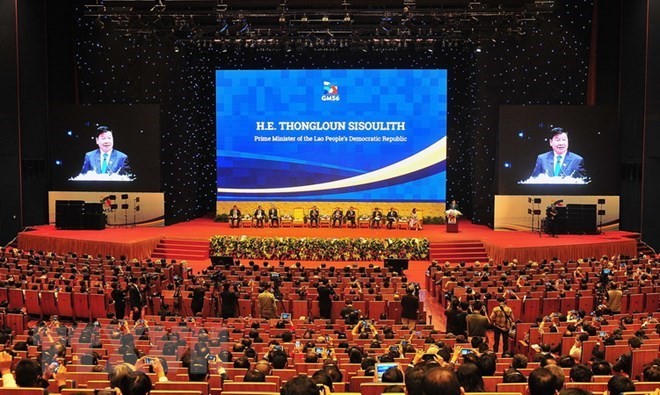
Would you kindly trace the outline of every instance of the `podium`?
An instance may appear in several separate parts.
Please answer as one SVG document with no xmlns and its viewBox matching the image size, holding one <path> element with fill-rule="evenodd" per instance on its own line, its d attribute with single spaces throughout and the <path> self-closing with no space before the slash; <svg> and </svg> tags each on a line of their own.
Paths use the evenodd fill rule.
<svg viewBox="0 0 660 395">
<path fill-rule="evenodd" d="M 447 233 L 458 233 L 459 231 L 459 225 L 457 220 L 455 223 L 451 223 L 447 222 L 446 225 L 446 229 Z"/>
</svg>

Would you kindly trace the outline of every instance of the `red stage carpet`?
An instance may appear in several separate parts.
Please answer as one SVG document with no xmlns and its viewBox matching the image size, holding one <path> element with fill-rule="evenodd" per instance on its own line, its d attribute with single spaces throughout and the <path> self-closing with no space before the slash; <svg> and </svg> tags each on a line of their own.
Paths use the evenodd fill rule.
<svg viewBox="0 0 660 395">
<path fill-rule="evenodd" d="M 100 231 L 78 230 L 57 230 L 51 225 L 37 226 L 36 230 L 20 233 L 18 237 L 19 248 L 60 252 L 71 252 L 120 256 L 142 259 L 153 256 L 157 245 L 164 240 L 188 240 L 192 241 L 207 240 L 214 235 L 239 235 L 273 237 L 310 237 L 333 238 L 351 237 L 392 238 L 421 237 L 426 238 L 432 243 L 476 241 L 482 243 L 488 256 L 496 261 L 517 259 L 522 262 L 555 257 L 564 260 L 595 256 L 621 254 L 636 255 L 636 234 L 622 231 L 612 231 L 599 235 L 562 235 L 558 238 L 539 237 L 538 233 L 524 232 L 496 232 L 484 226 L 471 224 L 465 221 L 460 222 L 460 233 L 447 233 L 444 225 L 427 225 L 420 231 L 358 228 L 360 229 L 332 228 L 229 228 L 228 223 L 217 223 L 207 219 L 197 219 L 189 222 L 163 227 L 111 228 Z"/>
</svg>

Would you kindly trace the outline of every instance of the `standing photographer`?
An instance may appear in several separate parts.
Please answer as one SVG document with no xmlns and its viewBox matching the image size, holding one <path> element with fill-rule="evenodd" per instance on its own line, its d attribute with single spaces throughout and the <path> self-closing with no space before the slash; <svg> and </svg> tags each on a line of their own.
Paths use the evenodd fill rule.
<svg viewBox="0 0 660 395">
<path fill-rule="evenodd" d="M 209 289 L 208 284 L 202 283 L 201 285 L 197 285 L 192 292 L 192 301 L 191 306 L 193 314 L 196 316 L 197 314 L 202 312 L 203 308 L 206 291 Z"/>
<path fill-rule="evenodd" d="M 223 319 L 237 316 L 238 307 L 239 291 L 238 284 L 234 284 L 234 288 L 232 291 L 230 282 L 224 282 L 223 289 L 220 295 L 221 301 L 221 315 Z"/>
</svg>

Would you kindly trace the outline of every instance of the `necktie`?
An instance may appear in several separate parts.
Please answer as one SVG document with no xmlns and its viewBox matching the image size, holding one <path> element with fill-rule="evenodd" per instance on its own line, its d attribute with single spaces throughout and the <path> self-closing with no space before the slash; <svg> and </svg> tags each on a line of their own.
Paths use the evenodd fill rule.
<svg viewBox="0 0 660 395">
<path fill-rule="evenodd" d="M 101 165 L 101 174 L 105 174 L 107 171 L 108 158 L 108 154 L 106 153 L 104 153 Z"/>
<path fill-rule="evenodd" d="M 556 157 L 556 160 L 554 170 L 554 176 L 559 176 L 561 171 L 561 163 L 562 155 L 561 157 L 560 155 Z"/>
</svg>

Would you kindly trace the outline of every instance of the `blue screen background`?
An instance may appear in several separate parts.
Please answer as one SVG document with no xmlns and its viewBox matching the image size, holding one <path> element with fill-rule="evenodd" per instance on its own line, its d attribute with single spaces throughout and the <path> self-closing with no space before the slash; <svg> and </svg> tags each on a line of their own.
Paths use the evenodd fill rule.
<svg viewBox="0 0 660 395">
<path fill-rule="evenodd" d="M 446 198 L 446 150 L 441 142 L 446 143 L 447 117 L 447 70 L 216 70 L 217 200 L 306 200 L 329 201 L 418 201 L 443 202 Z M 405 137 L 406 142 L 255 141 L 255 136 L 319 139 L 341 136 L 370 137 Z M 277 123 L 288 121 L 343 122 L 347 128 L 339 131 L 297 131 L 281 129 Z M 405 122 L 405 130 L 373 131 L 348 130 L 348 122 Z M 395 169 L 406 168 L 406 173 L 392 176 L 393 172 L 378 170 L 395 163 Z M 275 130 L 257 130 L 257 122 L 274 122 Z M 336 94 L 326 95 L 324 101 L 324 81 L 336 88 Z M 437 147 L 423 158 L 410 158 L 431 146 Z M 355 176 L 368 176 L 375 171 L 374 177 L 352 181 Z M 320 189 L 313 186 L 325 183 L 334 183 Z"/>
</svg>

